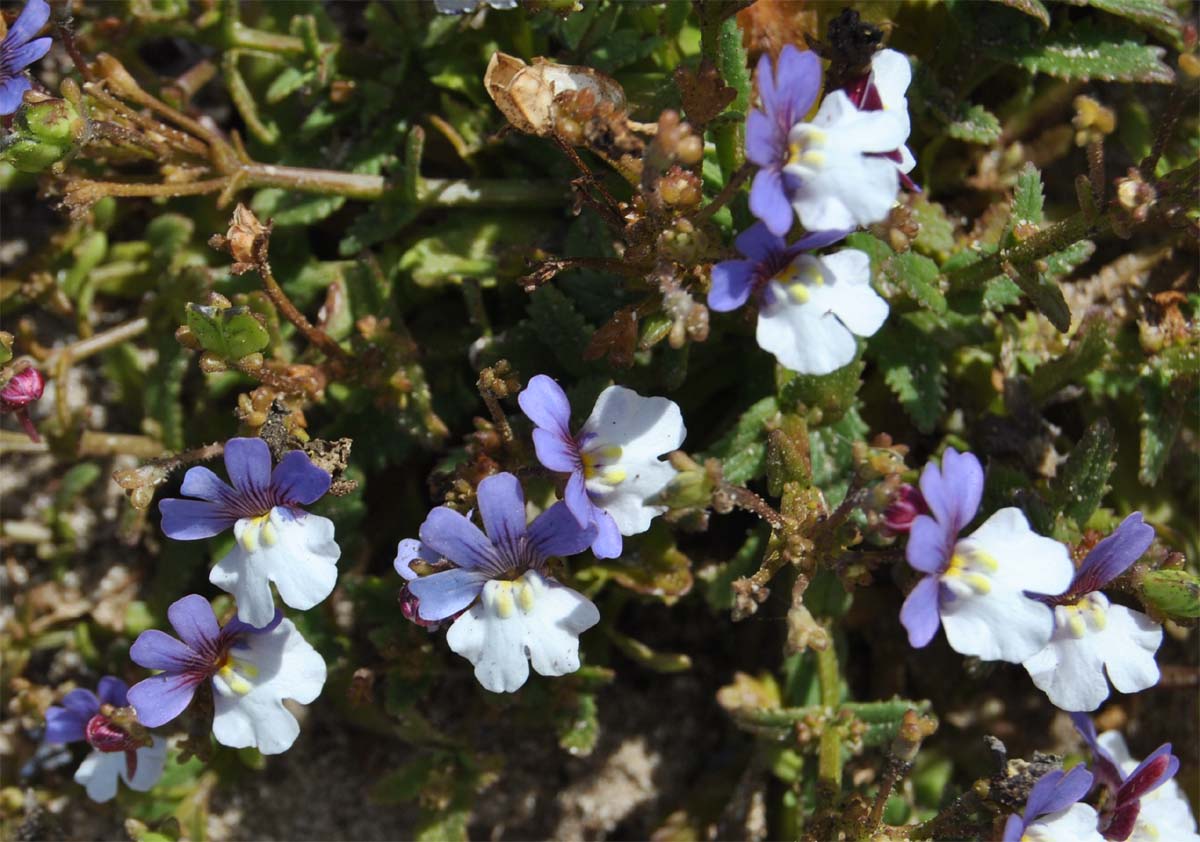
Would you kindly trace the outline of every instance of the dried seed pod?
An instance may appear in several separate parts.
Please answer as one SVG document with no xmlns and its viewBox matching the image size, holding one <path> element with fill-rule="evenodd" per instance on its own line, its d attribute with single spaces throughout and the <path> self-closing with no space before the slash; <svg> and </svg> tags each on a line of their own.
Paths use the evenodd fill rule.
<svg viewBox="0 0 1200 842">
<path fill-rule="evenodd" d="M 525 133 L 546 136 L 558 133 L 559 122 L 568 118 L 562 113 L 556 99 L 563 93 L 589 92 L 597 104 L 608 103 L 618 110 L 625 109 L 625 93 L 616 81 L 589 67 L 560 65 L 536 57 L 532 66 L 513 56 L 498 52 L 492 56 L 484 76 L 484 85 L 496 105 L 514 127 Z M 577 120 L 574 126 L 566 124 L 567 131 L 561 133 L 569 142 L 578 137 Z"/>
</svg>

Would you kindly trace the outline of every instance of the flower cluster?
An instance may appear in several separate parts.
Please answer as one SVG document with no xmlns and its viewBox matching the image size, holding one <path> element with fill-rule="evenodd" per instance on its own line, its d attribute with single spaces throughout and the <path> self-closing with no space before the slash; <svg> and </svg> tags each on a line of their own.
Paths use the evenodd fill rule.
<svg viewBox="0 0 1200 842">
<path fill-rule="evenodd" d="M 299 451 L 289 451 L 273 469 L 269 446 L 261 439 L 233 438 L 224 445 L 225 466 L 232 486 L 201 465 L 187 470 L 180 490 L 191 499 L 164 499 L 160 504 L 163 533 L 175 540 L 202 540 L 232 529 L 236 544 L 212 569 L 209 580 L 236 597 L 237 615 L 221 625 L 208 600 L 197 594 L 186 595 L 169 606 L 167 616 L 176 637 L 155 629 L 142 632 L 129 650 L 135 664 L 157 672 L 128 689 L 117 679 L 102 679 L 97 697 L 85 690 L 74 690 L 47 713 L 47 742 L 67 742 L 85 738 L 96 750 L 75 773 L 93 800 L 106 800 L 114 796 L 118 776 L 134 789 L 148 790 L 162 773 L 167 743 L 159 736 L 139 737 L 146 729 L 162 727 L 179 717 L 201 691 L 212 696 L 212 735 L 223 745 L 274 754 L 288 750 L 299 734 L 299 723 L 282 702 L 312 703 L 320 693 L 326 680 L 326 662 L 275 605 L 270 586 L 274 583 L 284 604 L 303 611 L 328 597 L 336 581 L 339 554 L 332 522 L 300 508 L 318 500 L 329 488 L 332 477 Z M 114 711 L 130 709 L 137 722 L 127 727 Z"/>
<path fill-rule="evenodd" d="M 927 646 L 941 625 L 952 648 L 965 655 L 1022 664 L 1053 703 L 1067 711 L 1094 711 L 1108 695 L 1108 679 L 1120 692 L 1135 692 L 1157 684 L 1159 674 L 1154 658 L 1162 637 L 1161 627 L 1142 613 L 1111 603 L 1099 590 L 1123 572 L 1143 554 L 1153 540 L 1153 529 L 1143 523 L 1141 513 L 1132 514 L 1108 537 L 1095 546 L 1077 572 L 1063 543 L 1034 533 L 1019 508 L 1001 508 L 968 536 L 959 537 L 978 512 L 984 487 L 983 467 L 973 455 L 948 448 L 939 466 L 930 462 L 921 473 L 919 495 L 906 495 L 904 518 L 908 533 L 906 559 L 922 576 L 903 604 L 901 619 L 913 647 Z M 908 519 L 909 509 L 929 511 Z"/>
</svg>

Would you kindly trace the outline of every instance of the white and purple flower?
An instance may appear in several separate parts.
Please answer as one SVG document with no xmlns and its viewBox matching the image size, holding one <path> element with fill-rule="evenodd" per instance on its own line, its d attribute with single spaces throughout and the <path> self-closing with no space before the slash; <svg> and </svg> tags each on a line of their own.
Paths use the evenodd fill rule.
<svg viewBox="0 0 1200 842">
<path fill-rule="evenodd" d="M 156 784 L 164 770 L 168 743 L 160 737 L 152 737 L 150 744 L 131 735 L 111 718 L 115 708 L 127 707 L 127 685 L 116 677 L 106 676 L 99 680 L 96 693 L 81 688 L 70 691 L 64 698 L 61 706 L 52 706 L 46 710 L 45 742 L 55 744 L 85 741 L 95 750 L 84 759 L 75 774 L 74 781 L 84 786 L 89 797 L 96 802 L 108 802 L 116 795 L 119 779 L 136 791 L 148 791 Z"/>
<path fill-rule="evenodd" d="M 1096 782 L 1107 790 L 1099 818 L 1099 829 L 1103 837 L 1114 842 L 1166 842 L 1200 842 L 1200 835 L 1187 798 L 1173 779 L 1180 767 L 1180 760 L 1171 753 L 1171 743 L 1163 744 L 1140 763 L 1132 757 L 1122 735 L 1115 731 L 1107 731 L 1097 736 L 1094 724 L 1086 714 L 1071 713 L 1072 722 L 1092 750 L 1092 766 Z"/>
<path fill-rule="evenodd" d="M 578 636 L 599 621 L 599 611 L 586 597 L 552 579 L 546 568 L 550 558 L 574 555 L 589 547 L 596 535 L 595 526 L 581 526 L 564 503 L 556 503 L 527 525 L 523 491 L 515 475 L 503 473 L 483 479 L 477 490 L 478 509 L 486 534 L 460 513 L 443 506 L 432 510 L 420 528 L 420 539 L 401 540 L 394 565 L 416 599 L 419 619 L 435 623 L 458 615 L 446 635 L 450 649 L 471 661 L 479 684 L 493 692 L 514 692 L 527 681 L 530 665 L 542 676 L 561 676 L 579 669 Z M 418 559 L 434 566 L 448 560 L 455 566 L 420 578 L 410 565 Z"/>
<path fill-rule="evenodd" d="M 871 336 L 882 326 L 889 312 L 888 303 L 870 287 L 870 258 L 862 251 L 847 249 L 819 257 L 805 252 L 843 239 L 846 231 L 825 231 L 806 235 L 790 246 L 759 222 L 737 236 L 735 246 L 746 259 L 725 261 L 714 265 L 708 303 L 711 309 L 719 312 L 737 309 L 755 295 L 759 306 L 756 336 L 759 346 L 773 354 L 784 367 L 803 374 L 827 374 L 851 362 L 857 352 L 856 336 Z"/>
<path fill-rule="evenodd" d="M 920 648 L 932 641 L 940 623 L 952 648 L 967 656 L 1021 663 L 1046 647 L 1055 628 L 1052 609 L 1028 593 L 1055 595 L 1065 592 L 1075 572 L 1065 545 L 1034 533 L 1019 508 L 1001 508 L 968 537 L 957 537 L 978 512 L 984 484 L 983 470 L 975 456 L 948 448 L 940 468 L 931 462 L 924 468 L 920 480 L 920 491 L 932 515 L 919 515 L 913 520 L 906 550 L 907 563 L 925 575 L 905 600 L 900 616 L 913 647 Z"/>
<path fill-rule="evenodd" d="M 548 470 L 570 474 L 564 494 L 565 503 L 582 528 L 594 524 L 597 529 L 592 549 L 598 558 L 616 558 L 622 553 L 622 536 L 646 532 L 653 518 L 665 512 L 667 507 L 646 502 L 664 489 L 678 471 L 659 457 L 679 448 L 687 434 L 678 405 L 664 397 L 644 397 L 622 386 L 609 386 L 599 396 L 591 413 L 577 434 L 570 431 L 570 404 L 560 385 L 545 374 L 533 377 L 517 399 L 521 408 L 534 424 L 533 438 L 538 459 Z"/>
<path fill-rule="evenodd" d="M 801 51 L 791 45 L 785 45 L 780 53 L 773 71 L 770 56 L 763 55 L 758 62 L 757 81 L 761 109 L 752 110 L 747 119 L 745 141 L 746 157 L 759 168 L 752 183 L 749 200 L 751 210 L 776 236 L 785 236 L 792 226 L 793 218 L 790 196 L 795 183 L 783 170 L 789 159 L 789 131 L 806 116 L 815 102 L 821 86 L 822 69 L 819 57 L 813 51 Z"/>
<path fill-rule="evenodd" d="M 304 452 L 294 450 L 287 453 L 273 470 L 269 446 L 258 438 L 234 438 L 225 443 L 224 460 L 233 488 L 205 467 L 191 467 L 182 482 L 181 493 L 198 499 L 164 499 L 160 504 L 163 532 L 175 540 L 196 540 L 214 536 L 232 527 L 237 543 L 210 572 L 211 583 L 235 596 L 239 619 L 250 626 L 263 627 L 272 621 L 276 612 L 270 586 L 273 581 L 284 604 L 304 611 L 323 601 L 335 587 L 340 549 L 334 539 L 334 524 L 326 518 L 310 514 L 299 507 L 315 502 L 330 488 L 331 474 L 315 466 Z"/>
<path fill-rule="evenodd" d="M 27 67 L 44 56 L 48 51 L 53 40 L 49 37 L 34 38 L 50 17 L 50 5 L 44 0 L 29 0 L 16 20 L 0 42 L 0 116 L 14 113 L 22 103 L 23 95 L 31 86 L 31 82 L 24 72 Z"/>
<path fill-rule="evenodd" d="M 852 81 L 844 88 L 851 102 L 861 111 L 886 111 L 900 117 L 904 123 L 904 136 L 906 140 L 910 132 L 910 123 L 906 93 L 912 79 L 912 70 L 908 58 L 903 54 L 891 49 L 877 51 L 872 58 L 870 72 Z M 915 167 L 915 158 L 905 144 L 881 155 L 895 164 L 900 174 L 900 180 L 907 189 L 918 189 L 907 174 Z"/>
<path fill-rule="evenodd" d="M 1143 522 L 1139 511 L 1126 518 L 1112 534 L 1096 545 L 1089 553 L 1064 594 L 1040 598 L 1054 610 L 1054 633 L 1046 647 L 1022 663 L 1035 683 L 1057 707 L 1067 711 L 1093 711 L 1109 696 L 1109 681 L 1122 693 L 1135 693 L 1157 684 L 1160 674 L 1154 657 L 1162 641 L 1162 627 L 1143 613 L 1111 602 L 1099 590 L 1121 574 L 1145 552 L 1154 539 L 1154 529 Z"/>
<path fill-rule="evenodd" d="M 1087 795 L 1093 784 L 1093 775 L 1080 765 L 1067 772 L 1059 770 L 1044 775 L 1032 787 L 1022 816 L 1011 815 L 1006 822 L 1002 842 L 1104 842 L 1097 829 L 1097 814 L 1091 806 L 1079 802 Z"/>
<path fill-rule="evenodd" d="M 171 604 L 167 616 L 179 639 L 158 630 L 144 631 L 130 649 L 130 657 L 142 667 L 163 671 L 142 681 L 129 690 L 129 699 L 143 725 L 156 728 L 173 720 L 189 706 L 198 688 L 206 681 L 211 682 L 214 701 L 213 735 L 221 744 L 235 748 L 256 747 L 262 754 L 277 754 L 287 750 L 299 734 L 299 723 L 283 703 L 286 698 L 305 705 L 318 698 L 326 678 L 326 664 L 318 652 L 303 638 L 292 622 L 278 613 L 264 628 L 255 628 L 236 618 L 220 626 L 207 599 L 193 593 Z"/>
</svg>

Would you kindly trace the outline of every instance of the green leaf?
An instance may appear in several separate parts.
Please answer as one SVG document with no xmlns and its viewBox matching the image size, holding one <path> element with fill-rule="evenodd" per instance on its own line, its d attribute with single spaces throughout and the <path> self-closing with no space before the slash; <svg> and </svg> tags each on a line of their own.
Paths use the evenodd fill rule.
<svg viewBox="0 0 1200 842">
<path fill-rule="evenodd" d="M 1027 162 L 1018 173 L 1015 189 L 1010 220 L 1010 230 L 1020 225 L 1037 225 L 1044 221 L 1043 205 L 1044 201 L 1042 181 L 1040 172 L 1034 164 Z"/>
<path fill-rule="evenodd" d="M 331 215 L 342 207 L 346 201 L 346 197 L 342 196 L 302 194 L 278 188 L 265 188 L 256 193 L 251 203 L 252 209 L 260 218 L 272 220 L 279 227 L 311 225 Z"/>
<path fill-rule="evenodd" d="M 1146 604 L 1172 620 L 1195 620 L 1200 618 L 1200 579 L 1187 571 L 1170 569 L 1153 571 L 1145 575 L 1140 583 L 1141 595 Z"/>
<path fill-rule="evenodd" d="M 1097 314 L 1086 318 L 1080 326 L 1067 349 L 1061 356 L 1038 367 L 1031 377 L 1031 391 L 1035 401 L 1043 402 L 1064 387 L 1081 381 L 1083 377 L 1099 368 L 1108 352 L 1111 345 L 1107 320 Z"/>
<path fill-rule="evenodd" d="M 592 367 L 583 360 L 583 354 L 593 330 L 576 309 L 571 299 L 553 285 L 547 284 L 540 287 L 530 296 L 527 311 L 534 327 L 543 343 L 549 348 L 565 371 L 579 377 Z"/>
<path fill-rule="evenodd" d="M 923 333 L 905 319 L 893 319 L 870 340 L 873 356 L 883 373 L 885 381 L 919 430 L 925 434 L 932 431 L 941 415 L 945 393 L 946 363 L 939 348 Z"/>
<path fill-rule="evenodd" d="M 188 302 L 187 306 L 186 324 L 204 349 L 226 360 L 234 361 L 265 349 L 270 341 L 269 333 L 258 316 L 246 307 L 235 307 L 221 308 Z"/>
<path fill-rule="evenodd" d="M 744 412 L 734 427 L 713 445 L 709 454 L 722 460 L 724 479 L 734 485 L 741 485 L 764 474 L 766 465 L 766 423 L 778 413 L 779 407 L 775 397 L 769 396 L 757 402 Z"/>
<path fill-rule="evenodd" d="M 1158 480 L 1182 425 L 1184 406 L 1168 385 L 1145 377 L 1139 384 L 1143 407 L 1139 420 L 1141 426 L 1139 480 L 1146 485 L 1152 485 Z"/>
<path fill-rule="evenodd" d="M 747 532 L 745 541 L 729 561 L 709 565 L 697 571 L 697 577 L 701 582 L 704 595 L 711 609 L 716 612 L 723 612 L 731 610 L 733 606 L 732 583 L 737 579 L 751 574 L 758 566 L 765 543 L 765 525 Z"/>
<path fill-rule="evenodd" d="M 955 227 L 942 205 L 932 202 L 923 194 L 917 194 L 911 198 L 909 206 L 913 219 L 921 226 L 913 242 L 913 249 L 940 262 L 946 260 L 956 247 Z"/>
<path fill-rule="evenodd" d="M 607 635 L 622 652 L 629 658 L 650 671 L 665 674 L 683 672 L 691 669 L 692 662 L 689 656 L 679 653 L 665 653 L 657 651 L 645 643 L 627 636 L 610 627 L 606 629 Z"/>
<path fill-rule="evenodd" d="M 177 451 L 184 449 L 183 410 L 181 402 L 184 378 L 188 368 L 189 356 L 172 335 L 168 333 L 161 336 L 157 344 L 157 359 L 147 373 L 145 392 L 147 418 L 158 425 L 157 435 L 167 449 Z"/>
<path fill-rule="evenodd" d="M 964 107 L 960 107 L 946 127 L 946 133 L 952 138 L 967 142 L 986 145 L 994 144 L 1001 136 L 1001 127 L 999 119 L 985 107 L 977 104 L 969 104 Z"/>
<path fill-rule="evenodd" d="M 837 505 L 844 495 L 847 485 L 846 479 L 853 471 L 854 445 L 865 437 L 869 428 L 856 409 L 852 409 L 836 424 L 810 431 L 810 460 L 812 468 L 813 484 L 823 490 L 830 504 Z"/>
<path fill-rule="evenodd" d="M 1059 285 L 1031 267 L 1017 267 L 1016 277 L 1012 279 L 1039 312 L 1046 316 L 1053 326 L 1061 332 L 1069 331 L 1071 320 L 1071 313 Z"/>
<path fill-rule="evenodd" d="M 265 101 L 271 105 L 277 104 L 299 89 L 313 80 L 316 75 L 315 71 L 303 71 L 295 67 L 288 66 L 272 81 L 265 94 Z"/>
<path fill-rule="evenodd" d="M 1164 48 L 1145 45 L 1140 39 L 1081 21 L 1036 43 L 1016 39 L 991 49 L 990 54 L 998 60 L 1016 65 L 1032 72 L 1042 73 L 1066 80 L 1093 80 L 1171 84 L 1175 79 L 1174 73 L 1161 59 L 1165 52 Z"/>
<path fill-rule="evenodd" d="M 1158 34 L 1165 40 L 1177 48 L 1181 48 L 1183 43 L 1184 22 L 1176 11 L 1164 0 L 1065 0 L 1073 5 L 1084 5 L 1129 20 L 1142 27 Z"/>
<path fill-rule="evenodd" d="M 436 233 L 422 238 L 412 244 L 399 260 L 398 269 L 411 272 L 414 282 L 422 286 L 438 286 L 448 282 L 459 283 L 465 276 L 489 281 L 496 277 L 503 252 L 521 250 L 525 254 L 532 244 L 542 237 L 549 226 L 537 217 L 527 214 L 510 214 L 505 216 L 460 214 L 454 223 L 447 223 Z"/>
<path fill-rule="evenodd" d="M 1116 437 L 1110 424 L 1103 417 L 1089 426 L 1050 484 L 1049 504 L 1074 520 L 1077 526 L 1083 527 L 1098 506 L 1106 490 L 1106 484 L 1115 466 L 1114 459 L 1117 448 Z"/>
<path fill-rule="evenodd" d="M 883 275 L 910 298 L 922 306 L 938 314 L 946 313 L 947 306 L 946 299 L 939 287 L 940 272 L 936 263 L 929 258 L 911 251 L 894 255 L 883 264 Z"/>
<path fill-rule="evenodd" d="M 1045 275 L 1052 280 L 1059 280 L 1069 275 L 1077 268 L 1091 258 L 1095 251 L 1096 245 L 1091 240 L 1080 240 L 1067 248 L 1045 257 Z"/>
<path fill-rule="evenodd" d="M 1043 28 L 1049 28 L 1050 24 L 1050 17 L 1049 12 L 1040 0 L 1000 0 L 998 1 L 1025 14 L 1035 18 L 1042 24 Z"/>
<path fill-rule="evenodd" d="M 599 737 L 598 707 L 595 693 L 587 692 L 578 692 L 574 694 L 573 704 L 565 705 L 556 709 L 554 717 L 559 746 L 573 756 L 587 757 L 594 751 Z"/>
</svg>

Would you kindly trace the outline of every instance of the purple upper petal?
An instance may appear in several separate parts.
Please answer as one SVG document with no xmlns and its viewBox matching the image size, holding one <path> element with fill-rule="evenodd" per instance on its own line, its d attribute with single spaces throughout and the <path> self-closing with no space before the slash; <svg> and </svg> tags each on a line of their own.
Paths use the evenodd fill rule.
<svg viewBox="0 0 1200 842">
<path fill-rule="evenodd" d="M 444 571 L 410 581 L 408 589 L 418 600 L 418 616 L 427 621 L 438 621 L 448 618 L 470 606 L 488 580 L 488 574 L 482 571 L 459 568 Z"/>
<path fill-rule="evenodd" d="M 757 83 L 762 111 L 772 128 L 778 153 L 777 161 L 780 165 L 786 157 L 788 133 L 793 126 L 804 118 L 814 103 L 821 86 L 821 67 L 819 58 L 812 51 L 801 51 L 792 45 L 786 45 L 780 54 L 773 73 L 768 56 L 761 57 L 757 69 Z"/>
<path fill-rule="evenodd" d="M 222 627 L 221 634 L 222 641 L 228 641 L 232 638 L 238 638 L 247 634 L 261 634 L 270 632 L 278 626 L 284 617 L 283 612 L 277 607 L 274 616 L 265 626 L 254 626 L 239 619 L 235 616 Z M 235 648 L 242 645 L 238 640 L 233 643 Z"/>
<path fill-rule="evenodd" d="M 420 528 L 419 534 L 422 544 L 462 568 L 486 567 L 496 569 L 501 569 L 500 559 L 491 541 L 462 514 L 443 506 L 432 510 Z"/>
<path fill-rule="evenodd" d="M 117 707 L 123 707 L 127 705 L 127 697 L 128 685 L 120 679 L 113 676 L 104 676 L 99 680 L 97 688 L 97 695 L 100 702 Z"/>
<path fill-rule="evenodd" d="M 567 473 L 575 470 L 581 465 L 579 450 L 574 438 L 562 435 L 557 431 L 537 426 L 532 433 L 536 454 L 540 463 L 549 470 Z"/>
<path fill-rule="evenodd" d="M 180 673 L 188 669 L 195 654 L 191 649 L 177 639 L 160 630 L 151 629 L 141 633 L 130 648 L 130 658 L 138 665 L 148 669 L 162 670 L 173 673 Z"/>
<path fill-rule="evenodd" d="M 9 29 L 5 41 L 6 47 L 12 44 L 22 44 L 29 41 L 48 21 L 50 14 L 50 7 L 45 0 L 28 0 L 25 6 L 17 19 Z"/>
<path fill-rule="evenodd" d="M 293 450 L 286 453 L 272 472 L 270 482 L 271 490 L 275 499 L 289 504 L 308 505 L 320 499 L 328 490 L 331 484 L 331 474 L 314 465 L 308 455 L 299 450 Z"/>
<path fill-rule="evenodd" d="M 174 719 L 188 707 L 194 695 L 196 688 L 202 679 L 193 674 L 162 673 L 148 678 L 134 685 L 128 692 L 129 703 L 134 707 L 140 723 L 149 728 L 155 728 L 166 724 Z"/>
<path fill-rule="evenodd" d="M 177 540 L 196 540 L 211 537 L 231 528 L 238 518 L 219 504 L 201 500 L 191 500 L 172 498 L 160 500 L 159 509 L 162 516 L 161 528 L 168 537 Z"/>
<path fill-rule="evenodd" d="M 761 168 L 777 171 L 782 165 L 785 153 L 779 142 L 779 137 L 776 125 L 765 112 L 754 110 L 747 117 L 745 137 L 745 153 L 748 160 Z"/>
<path fill-rule="evenodd" d="M 24 44 L 13 46 L 6 44 L 5 48 L 4 62 L 8 70 L 14 73 L 22 70 L 43 57 L 48 52 L 53 40 L 49 37 L 42 37 Z"/>
<path fill-rule="evenodd" d="M 203 466 L 196 466 L 189 469 L 185 474 L 180 490 L 183 495 L 214 503 L 225 503 L 235 498 L 236 492 L 210 469 Z"/>
<path fill-rule="evenodd" d="M 272 460 L 269 446 L 261 438 L 234 438 L 225 443 L 224 454 L 226 470 L 235 489 L 243 495 L 265 496 L 271 483 Z"/>
<path fill-rule="evenodd" d="M 531 378 L 525 389 L 518 395 L 518 404 L 527 417 L 537 426 L 555 433 L 561 438 L 570 438 L 570 405 L 565 393 L 556 381 L 545 375 L 540 374 Z"/>
<path fill-rule="evenodd" d="M 1070 589 L 1071 594 L 1080 595 L 1099 590 L 1122 573 L 1146 552 L 1153 541 L 1155 534 L 1154 528 L 1144 523 L 1141 512 L 1133 512 L 1107 537 L 1101 541 L 1091 550 L 1078 572 Z"/>
<path fill-rule="evenodd" d="M 947 566 L 952 555 L 957 533 L 948 528 L 946 524 L 935 520 L 931 516 L 922 514 L 913 519 L 906 548 L 906 559 L 913 568 L 927 574 L 941 573 Z"/>
<path fill-rule="evenodd" d="M 819 249 L 840 241 L 849 235 L 852 231 L 841 229 L 832 229 L 832 230 L 807 233 L 788 248 L 788 253 L 793 256 L 803 251 Z"/>
<path fill-rule="evenodd" d="M 66 743 L 85 739 L 85 724 L 99 711 L 100 701 L 90 690 L 79 688 L 69 692 L 64 698 L 61 706 L 51 706 L 46 713 L 47 726 L 44 741 L 48 743 Z"/>
<path fill-rule="evenodd" d="M 168 609 L 168 619 L 181 640 L 191 649 L 201 652 L 216 645 L 221 632 L 212 608 L 208 600 L 198 594 L 191 594 L 181 598 L 170 605 Z"/>
<path fill-rule="evenodd" d="M 906 598 L 901 610 L 900 618 L 908 633 L 910 645 L 915 648 L 923 648 L 934 638 L 940 624 L 939 603 L 939 594 L 940 584 L 936 576 L 929 575 L 922 578 Z"/>
<path fill-rule="evenodd" d="M 598 530 L 594 525 L 581 526 L 565 503 L 560 502 L 553 505 L 537 517 L 528 528 L 528 540 L 535 554 L 542 560 L 552 557 L 565 557 L 577 554 L 588 548 L 596 537 Z"/>
<path fill-rule="evenodd" d="M 519 554 L 521 541 L 526 531 L 526 517 L 524 495 L 520 483 L 514 475 L 505 472 L 485 478 L 479 484 L 477 490 L 477 502 L 480 515 L 487 535 L 495 547 L 514 558 Z"/>
<path fill-rule="evenodd" d="M 749 200 L 750 210 L 756 217 L 764 222 L 771 232 L 781 237 L 787 234 L 792 226 L 794 213 L 786 192 L 783 177 L 779 170 L 763 168 L 758 171 L 753 180 Z"/>
<path fill-rule="evenodd" d="M 982 468 L 977 458 L 969 453 L 960 454 L 953 448 L 948 448 L 942 458 L 940 471 L 931 461 L 923 470 L 920 481 L 920 488 L 928 506 L 938 521 L 957 535 L 973 518 L 978 510 L 982 495 L 984 479 Z"/>
<path fill-rule="evenodd" d="M 782 236 L 774 233 L 764 224 L 760 222 L 752 225 L 740 233 L 735 240 L 735 247 L 743 256 L 758 263 L 768 263 L 776 260 L 787 251 L 787 245 Z"/>
<path fill-rule="evenodd" d="M 1022 817 L 1014 814 L 1007 817 L 1002 837 L 1001 842 L 1020 842 L 1026 826 L 1026 824 Z"/>
<path fill-rule="evenodd" d="M 726 312 L 734 310 L 745 304 L 753 289 L 753 278 L 757 263 L 750 260 L 730 260 L 715 264 L 711 271 L 711 285 L 707 300 L 709 309 L 718 312 Z M 544 462 L 539 452 L 539 459 Z"/>
<path fill-rule="evenodd" d="M 1038 817 L 1063 810 L 1083 799 L 1091 789 L 1093 782 L 1093 776 L 1083 765 L 1077 765 L 1068 772 L 1054 771 L 1042 776 L 1034 785 L 1028 797 L 1024 814 L 1026 825 Z"/>
<path fill-rule="evenodd" d="M 581 527 L 586 527 L 594 521 L 597 509 L 587 493 L 585 476 L 581 469 L 572 473 L 564 490 L 564 502 Z"/>
</svg>

